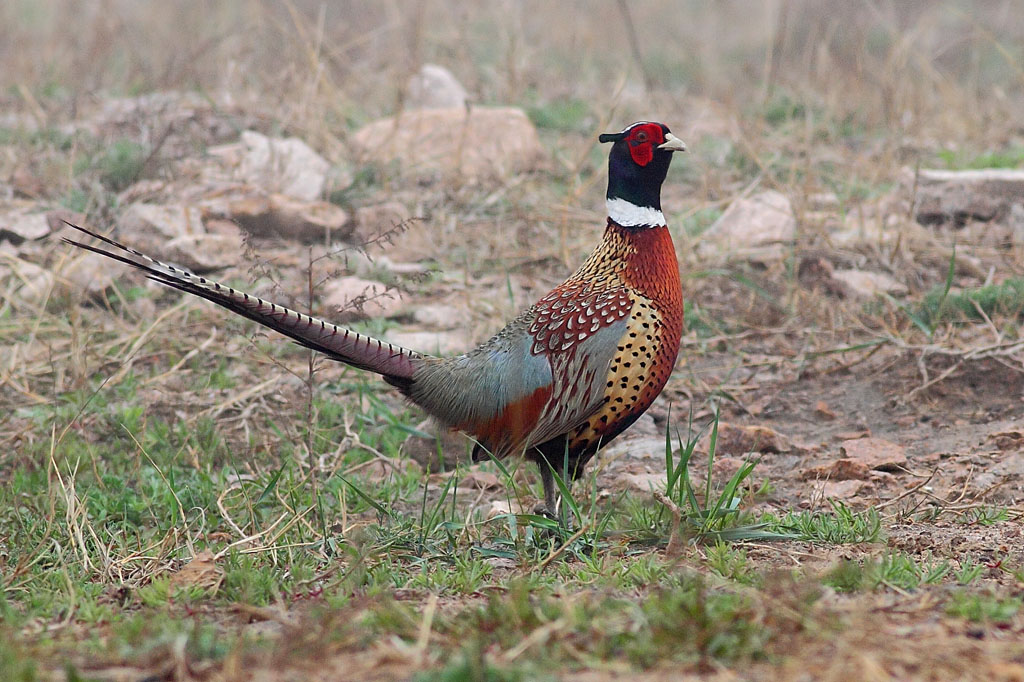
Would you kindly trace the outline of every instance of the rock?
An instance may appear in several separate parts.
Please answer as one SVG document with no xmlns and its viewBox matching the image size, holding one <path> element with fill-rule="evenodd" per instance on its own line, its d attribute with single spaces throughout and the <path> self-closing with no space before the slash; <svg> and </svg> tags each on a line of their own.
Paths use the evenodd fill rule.
<svg viewBox="0 0 1024 682">
<path fill-rule="evenodd" d="M 869 478 L 869 466 L 861 460 L 850 458 L 843 458 L 834 461 L 830 464 L 807 469 L 799 477 L 804 480 L 829 480 L 833 481 L 854 480 L 865 480 Z"/>
<path fill-rule="evenodd" d="M 205 273 L 239 263 L 243 251 L 243 241 L 240 235 L 220 234 L 192 234 L 176 237 L 167 243 L 165 249 L 167 259 L 195 273 Z"/>
<path fill-rule="evenodd" d="M 814 415 L 818 418 L 828 420 L 833 420 L 838 416 L 835 411 L 831 409 L 825 401 L 821 400 L 814 405 Z"/>
<path fill-rule="evenodd" d="M 48 235 L 51 230 L 45 213 L 20 213 L 12 216 L 10 215 L 0 218 L 0 239 L 4 239 L 18 245 L 29 240 L 38 240 Z"/>
<path fill-rule="evenodd" d="M 881 438 L 868 437 L 843 441 L 840 447 L 841 454 L 847 458 L 858 460 L 870 469 L 893 472 L 903 472 L 907 464 L 907 457 L 904 447 Z"/>
<path fill-rule="evenodd" d="M 0 201 L 0 240 L 7 240 L 16 246 L 26 241 L 41 239 L 49 235 L 52 230 L 47 212 L 40 209 L 40 205 L 34 201 L 24 200 L 12 200 L 8 201 Z"/>
<path fill-rule="evenodd" d="M 867 485 L 865 481 L 857 480 L 843 480 L 839 481 L 823 480 L 814 485 L 813 497 L 821 499 L 831 499 L 848 500 L 857 496 L 864 490 Z"/>
<path fill-rule="evenodd" d="M 851 298 L 859 300 L 869 300 L 883 293 L 898 296 L 908 294 L 908 288 L 903 284 L 888 274 L 876 272 L 846 269 L 832 271 L 832 278 L 839 281 L 843 286 L 843 291 Z"/>
<path fill-rule="evenodd" d="M 418 73 L 414 74 L 407 83 L 407 105 L 411 108 L 445 108 L 464 107 L 469 98 L 467 91 L 449 70 L 441 66 L 427 63 L 423 65 Z"/>
<path fill-rule="evenodd" d="M 758 425 L 749 426 L 720 422 L 719 427 L 716 454 L 729 454 L 738 455 L 750 452 L 773 453 L 785 453 L 792 451 L 792 445 L 786 437 L 769 427 Z M 710 435 L 710 430 L 702 440 L 701 445 L 706 453 Z"/>
<path fill-rule="evenodd" d="M 338 313 L 332 316 L 344 321 L 358 319 L 375 319 L 391 317 L 401 308 L 401 297 L 398 291 L 382 283 L 350 276 L 331 279 L 324 287 L 322 299 L 324 307 Z"/>
<path fill-rule="evenodd" d="M 391 343 L 423 353 L 445 356 L 455 355 L 466 351 L 469 345 L 463 331 L 447 332 L 417 331 L 394 331 L 387 334 L 387 340 Z"/>
<path fill-rule="evenodd" d="M 469 323 L 469 316 L 466 310 L 454 306 L 441 304 L 429 304 L 418 306 L 413 310 L 412 317 L 417 324 L 434 329 L 445 330 L 465 328 Z"/>
<path fill-rule="evenodd" d="M 119 274 L 123 272 L 111 267 L 107 259 L 97 257 L 93 254 L 84 253 L 67 261 L 57 273 L 59 283 L 70 286 L 73 291 L 80 292 L 84 291 L 93 294 L 104 291 L 113 285 L 115 272 Z"/>
<path fill-rule="evenodd" d="M 273 194 L 268 196 L 250 196 L 229 201 L 223 209 L 211 210 L 204 214 L 210 217 L 227 218 L 234 221 L 247 232 L 258 237 L 275 237 L 308 242 L 330 242 L 346 238 L 352 233 L 348 214 L 339 206 L 323 201 L 310 202 L 297 200 L 281 194 Z"/>
<path fill-rule="evenodd" d="M 527 504 L 521 504 L 516 500 L 493 500 L 487 508 L 486 514 L 488 519 L 492 519 L 501 516 L 506 516 L 510 514 L 533 514 L 532 507 Z"/>
<path fill-rule="evenodd" d="M 244 131 L 241 136 L 244 153 L 238 167 L 238 178 L 249 184 L 255 185 L 271 193 L 283 194 L 296 199 L 310 201 L 320 198 L 324 191 L 330 164 L 299 138 L 271 138 L 253 131 Z"/>
<path fill-rule="evenodd" d="M 186 205 L 168 205 L 141 203 L 135 203 L 128 206 L 118 219 L 117 224 L 119 232 L 126 243 L 159 259 L 171 260 L 171 254 L 168 248 L 168 242 L 179 237 L 205 233 L 201 212 L 197 207 Z"/>
<path fill-rule="evenodd" d="M 17 296 L 29 304 L 38 305 L 42 303 L 52 290 L 55 279 L 54 273 L 30 262 L 15 259 L 10 262 L 11 269 L 15 277 L 22 283 L 16 290 Z"/>
<path fill-rule="evenodd" d="M 716 457 L 714 462 L 713 471 L 714 476 L 721 480 L 730 480 L 749 460 L 736 457 Z"/>
<path fill-rule="evenodd" d="M 650 461 L 664 469 L 665 455 L 665 441 L 664 436 L 659 437 L 655 436 L 635 437 L 633 429 L 638 425 L 636 424 L 626 432 L 629 436 L 622 436 L 600 449 L 599 456 L 603 461 L 614 461 L 623 459 Z M 673 439 L 673 454 L 675 455 L 677 445 Z M 649 416 L 645 415 L 641 419 Z"/>
<path fill-rule="evenodd" d="M 917 175 L 915 219 L 923 225 L 951 223 L 960 227 L 969 220 L 992 221 L 1009 217 L 1015 205 L 1024 204 L 1024 170 L 1012 169 L 983 169 L 957 171 L 935 170 L 921 170 Z"/>
<path fill-rule="evenodd" d="M 516 173 L 539 170 L 548 166 L 548 156 L 541 144 L 536 130 L 522 109 L 509 107 L 442 108 L 405 111 L 398 118 L 390 117 L 373 122 L 360 129 L 351 138 L 352 145 L 363 160 L 379 163 L 398 163 L 403 174 L 418 178 L 434 179 L 438 176 L 456 177 L 472 183 L 499 181 Z"/>
<path fill-rule="evenodd" d="M 794 240 L 796 236 L 796 221 L 790 201 L 785 195 L 773 190 L 736 200 L 704 234 L 707 240 L 735 255 L 756 260 L 773 260 L 783 257 L 786 243 Z"/>
<path fill-rule="evenodd" d="M 665 492 L 667 480 L 665 472 L 655 473 L 648 473 L 622 473 L 615 482 L 615 488 L 620 489 L 631 489 L 640 492 L 651 492 L 656 491 Z"/>
</svg>

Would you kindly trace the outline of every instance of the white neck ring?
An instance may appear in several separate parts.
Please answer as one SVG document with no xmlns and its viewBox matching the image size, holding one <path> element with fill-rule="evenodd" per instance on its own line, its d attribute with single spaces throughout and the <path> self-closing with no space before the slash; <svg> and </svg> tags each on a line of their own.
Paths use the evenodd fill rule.
<svg viewBox="0 0 1024 682">
<path fill-rule="evenodd" d="M 608 217 L 616 223 L 624 227 L 659 226 L 666 226 L 666 221 L 661 210 L 650 207 L 641 207 L 621 198 L 609 198 L 606 200 Z"/>
</svg>

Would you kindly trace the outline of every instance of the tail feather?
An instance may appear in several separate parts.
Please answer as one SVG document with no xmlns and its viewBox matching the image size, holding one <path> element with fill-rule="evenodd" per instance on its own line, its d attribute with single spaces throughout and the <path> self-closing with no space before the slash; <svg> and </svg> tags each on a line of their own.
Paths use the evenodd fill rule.
<svg viewBox="0 0 1024 682">
<path fill-rule="evenodd" d="M 149 278 L 167 286 L 201 297 L 291 338 L 301 345 L 323 353 L 333 359 L 358 368 L 381 374 L 388 382 L 401 388 L 411 385 L 413 375 L 427 357 L 414 351 L 363 335 L 248 294 L 157 260 L 114 240 L 77 225 L 66 223 L 71 227 L 115 248 L 120 254 L 64 237 L 64 242 L 129 265 L 146 273 Z"/>
</svg>

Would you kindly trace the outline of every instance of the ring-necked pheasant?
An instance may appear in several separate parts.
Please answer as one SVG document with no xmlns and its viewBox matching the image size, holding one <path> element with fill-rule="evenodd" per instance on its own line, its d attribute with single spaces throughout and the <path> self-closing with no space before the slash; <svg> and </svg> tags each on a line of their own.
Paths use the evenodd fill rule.
<svg viewBox="0 0 1024 682">
<path fill-rule="evenodd" d="M 474 461 L 490 453 L 497 457 L 521 453 L 538 464 L 542 478 L 546 511 L 554 512 L 556 504 L 552 468 L 561 472 L 566 462 L 569 479 L 575 479 L 596 451 L 639 418 L 665 386 L 677 358 L 683 325 L 683 302 L 676 254 L 660 206 L 660 193 L 673 153 L 686 147 L 664 124 L 640 121 L 615 134 L 601 134 L 600 142 L 611 142 L 607 196 L 608 222 L 602 241 L 576 273 L 511 322 L 484 345 L 451 359 L 430 356 L 374 339 L 266 301 L 158 261 L 113 240 L 80 227 L 71 226 L 115 248 L 115 252 L 71 240 L 66 242 L 144 270 L 152 280 L 206 299 L 279 332 L 338 361 L 376 373 L 445 426 L 465 432 L 475 439 Z"/>
</svg>

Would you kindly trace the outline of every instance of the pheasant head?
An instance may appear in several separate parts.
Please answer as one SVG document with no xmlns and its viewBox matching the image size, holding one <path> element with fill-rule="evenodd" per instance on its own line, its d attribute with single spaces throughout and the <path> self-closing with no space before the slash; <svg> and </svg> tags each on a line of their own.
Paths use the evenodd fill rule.
<svg viewBox="0 0 1024 682">
<path fill-rule="evenodd" d="M 619 133 L 603 134 L 599 137 L 600 142 L 614 142 L 609 155 L 609 177 L 606 197 L 609 217 L 616 223 L 624 227 L 657 226 L 666 224 L 661 209 L 660 194 L 674 151 L 686 151 L 685 144 L 662 123 L 642 121 L 632 124 Z"/>
</svg>

